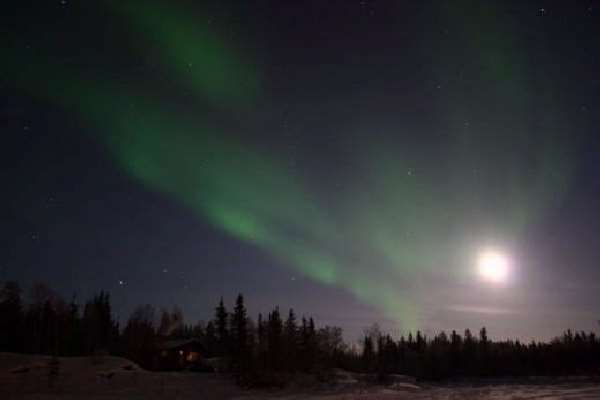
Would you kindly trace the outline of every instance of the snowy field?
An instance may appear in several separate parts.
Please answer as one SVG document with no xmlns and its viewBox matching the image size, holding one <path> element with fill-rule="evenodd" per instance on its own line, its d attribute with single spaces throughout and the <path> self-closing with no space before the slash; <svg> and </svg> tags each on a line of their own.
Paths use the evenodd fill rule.
<svg viewBox="0 0 600 400">
<path fill-rule="evenodd" d="M 333 393 L 317 395 L 290 395 L 276 397 L 281 399 L 294 400 L 383 400 L 402 400 L 406 399 L 425 400 L 485 400 L 558 400 L 562 399 L 571 400 L 600 400 L 600 386 L 596 385 L 567 386 L 540 386 L 506 385 L 504 386 L 496 386 L 473 388 L 451 388 L 445 387 L 431 388 L 425 388 L 417 390 L 405 390 L 375 389 L 367 392 L 355 391 L 337 394 Z M 247 399 L 261 399 L 265 397 L 253 396 Z"/>
<path fill-rule="evenodd" d="M 469 387 L 464 385 L 455 387 L 433 386 L 420 386 L 408 383 L 397 384 L 393 389 L 373 386 L 343 385 L 320 390 L 303 388 L 278 391 L 249 391 L 238 388 L 226 378 L 211 374 L 175 373 L 156 373 L 144 371 L 128 360 L 116 357 L 92 357 L 62 358 L 56 363 L 50 357 L 30 356 L 0 353 L 0 399 L 83 399 L 87 400 L 138 399 L 215 399 L 256 400 L 260 399 L 311 400 L 401 400 L 405 399 L 452 400 L 464 399 L 469 400 L 489 399 L 494 400 L 600 400 L 600 384 L 584 382 L 555 385 L 523 385 L 519 384 Z"/>
</svg>

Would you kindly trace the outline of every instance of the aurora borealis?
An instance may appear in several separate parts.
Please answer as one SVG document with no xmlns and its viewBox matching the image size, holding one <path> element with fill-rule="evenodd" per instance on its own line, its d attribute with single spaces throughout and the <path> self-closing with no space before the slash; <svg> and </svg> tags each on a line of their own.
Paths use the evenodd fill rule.
<svg viewBox="0 0 600 400">
<path fill-rule="evenodd" d="M 310 293 L 324 293 L 328 314 L 354 314 L 345 304 L 358 304 L 362 327 L 381 318 L 395 329 L 459 329 L 486 324 L 502 335 L 542 337 L 555 327 L 574 324 L 583 329 L 595 324 L 591 301 L 599 275 L 592 261 L 600 248 L 588 239 L 599 231 L 592 222 L 597 215 L 597 131 L 600 81 L 598 10 L 586 4 L 543 6 L 518 2 L 432 1 L 414 5 L 368 0 L 352 2 L 266 2 L 254 5 L 231 2 L 98 2 L 92 6 L 72 3 L 45 5 L 23 3 L 9 17 L 2 71 L 4 130 L 17 151 L 5 150 L 11 198 L 4 198 L 10 214 L 2 238 L 17 242 L 3 258 L 0 278 L 52 276 L 67 288 L 93 289 L 96 272 L 119 290 L 158 292 L 160 301 L 177 301 L 198 318 L 213 305 L 194 306 L 189 281 L 198 277 L 207 294 L 242 291 L 259 304 L 274 301 L 301 309 L 320 303 Z M 485 246 L 499 247 L 513 256 L 516 266 L 510 286 L 499 288 L 482 285 L 476 278 L 476 253 Z M 75 232 L 96 230 L 84 214 L 90 212 L 118 227 L 109 236 L 92 234 L 87 245 L 68 244 Z M 75 184 L 63 176 L 87 169 L 86 154 L 108 166 L 92 175 L 102 182 Z M 34 197 L 53 198 L 58 190 L 67 205 L 93 198 L 101 199 L 83 214 L 67 206 L 37 206 Z M 184 229 L 171 228 L 165 217 L 174 210 Z M 139 299 L 117 292 L 124 308 Z M 548 308 L 560 310 L 551 324 L 544 322 Z M 272 289 L 273 285 L 288 288 L 292 301 Z M 146 222 L 120 223 L 128 213 Z M 35 131 L 33 139 L 23 139 L 23 126 Z M 37 152 L 63 154 L 56 158 L 36 157 Z M 361 327 L 342 321 L 353 335 Z M 234 270 L 246 279 L 228 281 Z M 166 271 L 177 271 L 178 278 L 160 276 Z M 87 261 L 99 253 L 102 265 Z"/>
</svg>

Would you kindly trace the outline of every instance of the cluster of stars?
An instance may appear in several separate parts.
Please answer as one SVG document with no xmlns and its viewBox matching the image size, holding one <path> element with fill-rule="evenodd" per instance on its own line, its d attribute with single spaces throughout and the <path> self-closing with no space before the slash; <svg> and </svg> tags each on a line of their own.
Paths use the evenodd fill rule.
<svg viewBox="0 0 600 400">
<path fill-rule="evenodd" d="M 363 10 L 367 11 L 367 12 L 369 16 L 373 16 L 375 13 L 375 11 L 371 1 L 365 0 L 360 0 L 359 3 L 360 8 Z"/>
<path fill-rule="evenodd" d="M 183 290 L 187 290 L 192 287 L 189 281 L 185 279 L 185 276 L 182 272 L 181 277 L 184 281 L 182 287 Z M 120 286 L 127 286 L 128 282 L 124 279 L 118 279 L 117 281 L 117 285 Z M 165 274 L 169 273 L 169 269 L 165 266 L 164 266 L 160 269 L 161 273 Z M 293 277 L 292 279 L 293 281 L 297 278 Z"/>
</svg>

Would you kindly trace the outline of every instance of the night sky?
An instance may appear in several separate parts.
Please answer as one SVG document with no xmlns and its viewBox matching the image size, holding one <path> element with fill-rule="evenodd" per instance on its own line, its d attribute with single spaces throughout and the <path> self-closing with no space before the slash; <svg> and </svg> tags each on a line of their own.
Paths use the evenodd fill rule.
<svg viewBox="0 0 600 400">
<path fill-rule="evenodd" d="M 374 321 L 395 334 L 417 329 L 430 333 L 487 326 L 490 336 L 547 339 L 567 329 L 595 329 L 600 311 L 600 1 L 384 1 L 380 0 L 242 1 L 16 1 L 4 6 L 1 17 L 0 142 L 0 280 L 17 280 L 26 287 L 41 280 L 67 297 L 84 299 L 103 288 L 111 292 L 114 308 L 122 322 L 135 305 L 149 302 L 159 307 L 181 306 L 188 322 L 209 319 L 220 296 L 231 302 L 238 292 L 244 292 L 251 316 L 275 306 L 314 316 L 318 324 L 341 325 L 350 341 Z M 482 273 L 481 258 L 491 254 L 504 270 Z"/>
</svg>

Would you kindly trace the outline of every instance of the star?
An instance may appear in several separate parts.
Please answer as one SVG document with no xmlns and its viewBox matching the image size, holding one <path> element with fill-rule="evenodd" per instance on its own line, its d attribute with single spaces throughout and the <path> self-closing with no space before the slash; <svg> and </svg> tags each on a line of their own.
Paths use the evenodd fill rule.
<svg viewBox="0 0 600 400">
<path fill-rule="evenodd" d="M 118 284 L 121 286 L 125 285 L 125 281 L 121 280 L 120 281 L 119 279 Z"/>
</svg>

